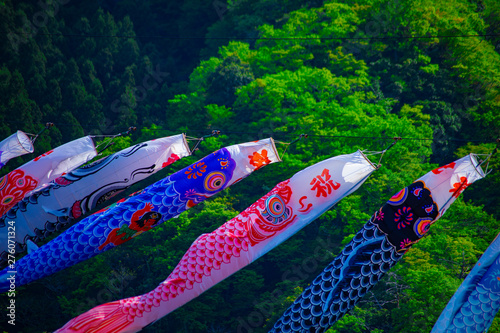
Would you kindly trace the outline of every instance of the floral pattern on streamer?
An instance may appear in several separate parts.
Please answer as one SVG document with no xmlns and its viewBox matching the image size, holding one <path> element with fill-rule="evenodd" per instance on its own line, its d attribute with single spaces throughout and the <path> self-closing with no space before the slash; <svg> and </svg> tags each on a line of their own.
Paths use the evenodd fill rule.
<svg viewBox="0 0 500 333">
<path fill-rule="evenodd" d="M 454 169 L 456 165 L 456 163 L 454 162 L 452 162 L 448 164 L 437 168 L 433 170 L 432 169 L 432 173 L 436 174 L 440 174 L 441 173 L 446 169 Z"/>
<path fill-rule="evenodd" d="M 398 209 L 397 212 L 396 211 L 395 216 L 394 222 L 398 224 L 397 225 L 398 229 L 405 228 L 405 227 L 410 225 L 413 220 L 413 214 L 411 211 L 411 207 L 405 207 Z"/>
<path fill-rule="evenodd" d="M 163 162 L 162 167 L 163 168 L 164 168 L 169 165 L 180 159 L 180 157 L 174 153 L 173 152 L 166 162 Z"/>
<path fill-rule="evenodd" d="M 386 234 L 388 239 L 392 245 L 396 247 L 397 251 L 403 251 L 423 237 L 438 214 L 438 208 L 432 197 L 431 193 L 423 181 L 417 181 L 412 184 L 395 195 L 378 211 L 372 221 L 380 230 Z"/>
<path fill-rule="evenodd" d="M 404 239 L 401 241 L 400 246 L 401 248 L 405 248 L 411 245 L 412 243 L 409 239 L 405 238 L 407 239 Z"/>
<path fill-rule="evenodd" d="M 453 184 L 453 188 L 448 191 L 451 193 L 453 193 L 453 197 L 458 198 L 458 197 L 469 185 L 467 177 L 463 176 L 461 177 L 460 178 L 460 182 L 457 182 Z"/>
<path fill-rule="evenodd" d="M 254 170 L 256 170 L 270 163 L 271 163 L 271 161 L 268 157 L 268 151 L 264 148 L 261 153 L 257 152 L 255 152 L 247 157 L 250 159 L 250 164 L 254 166 L 256 169 Z"/>
<path fill-rule="evenodd" d="M 4 176 L 0 181 L 0 216 L 4 215 L 4 214 L 18 202 L 23 199 L 26 194 L 36 188 L 38 184 L 38 180 L 29 175 L 26 175 L 24 171 L 19 169 L 17 169 Z"/>
<path fill-rule="evenodd" d="M 188 170 L 185 171 L 185 175 L 186 173 L 188 179 L 196 179 L 199 177 L 201 177 L 206 170 L 207 167 L 204 162 L 199 162 L 189 167 Z"/>
<path fill-rule="evenodd" d="M 375 218 L 378 220 L 383 220 L 384 218 L 384 213 L 381 208 L 379 211 L 375 213 Z"/>
</svg>

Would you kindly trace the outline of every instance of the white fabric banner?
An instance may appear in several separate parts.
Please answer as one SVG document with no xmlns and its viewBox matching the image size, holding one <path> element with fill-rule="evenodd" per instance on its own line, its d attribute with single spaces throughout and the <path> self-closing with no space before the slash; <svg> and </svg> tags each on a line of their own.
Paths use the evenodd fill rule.
<svg viewBox="0 0 500 333">
<path fill-rule="evenodd" d="M 34 149 L 33 144 L 30 138 L 23 132 L 18 130 L 18 131 L 7 138 L 0 142 L 0 169 L 11 159 L 29 153 L 33 153 Z"/>
<path fill-rule="evenodd" d="M 455 200 L 469 185 L 485 176 L 483 170 L 478 166 L 479 164 L 473 154 L 466 155 L 467 156 L 431 171 L 417 180 L 423 181 L 432 192 L 432 196 L 439 209 L 439 215 L 436 220 L 444 214 L 445 212 Z M 453 193 L 451 197 L 449 193 Z"/>
<path fill-rule="evenodd" d="M 7 223 L 14 222 L 16 227 L 15 239 L 16 243 L 16 252 L 24 252 L 28 239 L 36 243 L 40 242 L 54 231 L 59 229 L 86 214 L 97 206 L 139 181 L 144 179 L 179 159 L 190 155 L 190 150 L 183 134 L 161 138 L 145 142 L 129 147 L 86 166 L 72 171 L 52 181 L 49 186 L 34 193 L 30 196 L 19 202 L 0 218 L 0 266 L 4 266 L 7 252 Z"/>
<path fill-rule="evenodd" d="M 97 155 L 93 140 L 89 135 L 62 145 L 39 156 L 14 170 L 0 179 L 0 216 L 2 216 L 18 202 L 35 191 L 45 187 L 53 180 L 69 172 L 92 159 Z"/>
</svg>

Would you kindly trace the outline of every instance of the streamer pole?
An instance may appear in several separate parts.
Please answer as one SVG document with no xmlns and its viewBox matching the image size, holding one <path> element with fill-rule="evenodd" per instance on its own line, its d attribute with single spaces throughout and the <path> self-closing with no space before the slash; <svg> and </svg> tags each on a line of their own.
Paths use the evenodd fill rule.
<svg viewBox="0 0 500 333">
<path fill-rule="evenodd" d="M 40 131 L 36 134 L 32 140 L 32 144 L 34 144 L 39 135 L 41 135 L 43 132 L 51 127 L 55 126 L 54 125 L 52 122 L 48 122 L 44 125 L 46 126 Z"/>
</svg>

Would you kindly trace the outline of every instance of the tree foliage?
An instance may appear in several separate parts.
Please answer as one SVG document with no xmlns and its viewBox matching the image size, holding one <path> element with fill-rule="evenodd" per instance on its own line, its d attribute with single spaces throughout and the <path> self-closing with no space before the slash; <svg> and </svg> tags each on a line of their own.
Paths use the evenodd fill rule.
<svg viewBox="0 0 500 333">
<path fill-rule="evenodd" d="M 40 281 L 17 289 L 17 328 L 26 332 L 55 330 L 71 318 L 101 303 L 149 292 L 170 273 L 192 242 L 201 234 L 209 232 L 238 214 L 279 182 L 310 165 L 335 155 L 361 150 L 378 151 L 385 149 L 395 136 L 404 138 L 385 154 L 380 167 L 361 188 L 273 251 L 150 327 L 144 332 L 265 332 L 317 274 L 329 263 L 368 218 L 396 192 L 435 167 L 470 153 L 489 154 L 495 147 L 494 140 L 500 136 L 500 64 L 499 45 L 500 21 L 498 1 L 364 0 L 297 1 L 293 0 L 183 1 L 72 1 L 43 9 L 37 1 L 0 0 L 0 27 L 8 35 L 0 41 L 0 137 L 6 137 L 18 129 L 36 134 L 49 120 L 57 125 L 37 139 L 35 155 L 85 134 L 115 134 L 135 125 L 141 129 L 130 137 L 119 139 L 105 154 L 145 140 L 184 132 L 198 138 L 220 128 L 223 135 L 202 141 L 196 156 L 187 157 L 128 191 L 137 190 L 223 146 L 273 136 L 285 162 L 266 167 L 220 194 L 120 247 Z M 452 295 L 500 229 L 499 160 L 495 155 L 488 164 L 492 174 L 471 186 L 438 223 L 363 300 L 328 332 L 428 332 Z M 27 156 L 10 161 L 3 173 L 34 157 Z M 310 135 L 291 146 L 285 145 L 304 132 Z M 500 332 L 498 319 L 489 332 Z M 2 296 L 0 303 L 3 307 L 9 300 Z M 377 164 L 379 155 L 369 157 Z"/>
</svg>

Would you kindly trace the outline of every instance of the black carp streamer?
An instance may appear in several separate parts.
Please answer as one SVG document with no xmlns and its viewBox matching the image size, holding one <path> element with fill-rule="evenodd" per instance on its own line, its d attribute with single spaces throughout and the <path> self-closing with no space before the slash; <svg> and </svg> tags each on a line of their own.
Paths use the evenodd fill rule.
<svg viewBox="0 0 500 333">
<path fill-rule="evenodd" d="M 438 215 L 438 208 L 432 197 L 431 193 L 422 181 L 417 181 L 395 195 L 379 210 L 370 219 L 343 250 L 304 291 L 287 310 L 284 314 L 275 324 L 271 332 L 324 332 L 346 313 L 353 308 L 356 304 L 401 258 L 411 245 L 420 239 L 425 233 Z"/>
</svg>

